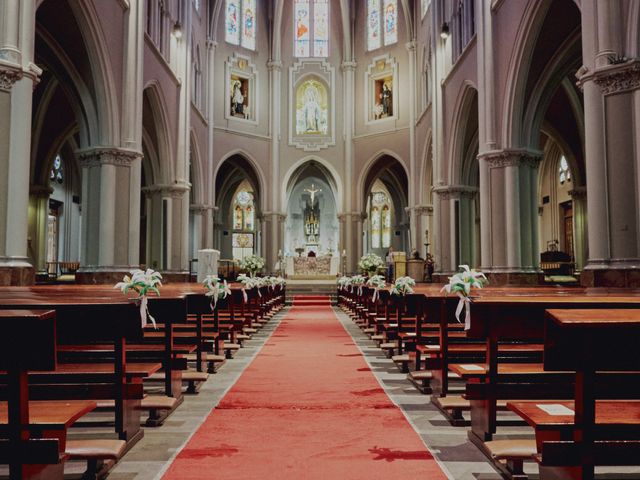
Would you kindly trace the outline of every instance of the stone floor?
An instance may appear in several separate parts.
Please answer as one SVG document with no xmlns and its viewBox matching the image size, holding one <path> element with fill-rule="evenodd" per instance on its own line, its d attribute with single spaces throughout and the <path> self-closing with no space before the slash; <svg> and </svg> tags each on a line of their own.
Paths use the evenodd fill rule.
<svg viewBox="0 0 640 480">
<path fill-rule="evenodd" d="M 428 396 L 422 395 L 407 381 L 405 376 L 344 313 L 336 309 L 339 320 L 354 339 L 381 385 L 392 399 L 403 411 L 405 415 L 437 459 L 450 478 L 462 480 L 497 480 L 501 478 L 475 446 L 468 441 L 466 427 L 452 427 L 443 418 L 437 409 L 430 404 Z M 121 461 L 111 472 L 108 480 L 149 480 L 159 478 L 180 449 L 189 439 L 259 351 L 285 314 L 286 310 L 276 316 L 271 322 L 240 349 L 233 360 L 229 361 L 204 384 L 197 395 L 186 395 L 184 402 L 160 428 L 146 428 L 144 437 Z M 525 426 L 499 427 L 499 438 L 519 438 L 532 435 L 531 429 Z M 640 475 L 631 473 L 628 469 L 602 477 L 609 479 L 639 479 Z M 525 467 L 533 480 L 537 478 L 535 465 L 531 464 Z M 80 472 L 80 465 L 71 463 L 67 466 L 70 472 Z M 0 468 L 0 477 L 4 473 Z"/>
</svg>

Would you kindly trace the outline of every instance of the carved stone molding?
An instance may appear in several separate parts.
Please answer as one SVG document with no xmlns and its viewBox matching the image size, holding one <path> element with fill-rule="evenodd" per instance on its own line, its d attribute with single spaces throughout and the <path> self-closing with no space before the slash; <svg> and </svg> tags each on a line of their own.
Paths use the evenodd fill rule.
<svg viewBox="0 0 640 480">
<path fill-rule="evenodd" d="M 132 162 L 142 157 L 142 153 L 138 151 L 118 148 L 94 148 L 90 149 L 77 151 L 81 167 L 94 167 L 104 165 L 113 165 L 125 167 L 130 167 Z"/>
<path fill-rule="evenodd" d="M 53 188 L 49 186 L 37 185 L 30 185 L 29 190 L 29 194 L 38 198 L 47 198 L 54 192 Z"/>
<path fill-rule="evenodd" d="M 281 71 L 283 66 L 282 62 L 280 61 L 273 61 L 273 60 L 267 62 L 267 66 L 269 71 Z"/>
<path fill-rule="evenodd" d="M 162 196 L 167 196 L 173 198 L 179 198 L 184 196 L 184 194 L 189 192 L 191 187 L 190 184 L 178 183 L 169 185 L 163 184 L 158 184 L 149 186 L 142 189 L 143 193 L 148 195 L 159 194 Z"/>
<path fill-rule="evenodd" d="M 341 63 L 341 70 L 344 71 L 355 71 L 357 64 L 355 61 L 346 61 Z"/>
<path fill-rule="evenodd" d="M 636 60 L 622 64 L 609 66 L 595 72 L 593 76 L 594 81 L 601 89 L 603 95 L 607 95 L 631 91 L 640 89 L 640 61 Z"/>
<path fill-rule="evenodd" d="M 465 198 L 473 199 L 477 195 L 478 191 L 477 187 L 473 187 L 462 185 L 453 185 L 449 186 L 444 186 L 434 187 L 433 192 L 437 194 L 442 200 L 447 200 Z M 431 207 L 431 211 L 433 210 Z"/>
<path fill-rule="evenodd" d="M 348 221 L 348 219 L 352 217 L 356 217 L 356 220 L 360 220 L 360 221 L 364 220 L 368 217 L 367 216 L 366 212 L 352 211 L 354 212 L 342 212 L 337 215 L 338 219 L 341 221 Z"/>
<path fill-rule="evenodd" d="M 20 70 L 2 66 L 0 66 L 0 91 L 4 91 L 6 92 L 10 91 L 14 84 L 22 78 L 24 73 Z"/>
<path fill-rule="evenodd" d="M 266 218 L 271 217 L 277 221 L 284 222 L 288 216 L 284 213 L 278 212 L 274 212 L 266 211 L 268 212 L 263 212 L 262 216 L 266 219 Z"/>
<path fill-rule="evenodd" d="M 501 150 L 488 152 L 478 155 L 478 159 L 486 162 L 490 168 L 502 168 L 512 166 L 527 166 L 531 168 L 537 168 L 542 160 L 543 156 L 542 152 L 531 151 L 527 150 Z"/>
<path fill-rule="evenodd" d="M 195 213 L 198 214 L 205 214 L 209 211 L 214 211 L 218 209 L 212 205 L 200 204 L 193 204 L 191 205 L 190 206 L 190 210 Z"/>
</svg>

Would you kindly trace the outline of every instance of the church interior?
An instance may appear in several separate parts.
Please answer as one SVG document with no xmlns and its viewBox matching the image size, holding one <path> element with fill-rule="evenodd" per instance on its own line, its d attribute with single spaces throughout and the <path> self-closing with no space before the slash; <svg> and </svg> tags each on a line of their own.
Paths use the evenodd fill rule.
<svg viewBox="0 0 640 480">
<path fill-rule="evenodd" d="M 300 479 L 422 478 L 543 480 L 640 479 L 640 364 L 637 353 L 640 317 L 640 0 L 0 0 L 0 479 Z"/>
</svg>

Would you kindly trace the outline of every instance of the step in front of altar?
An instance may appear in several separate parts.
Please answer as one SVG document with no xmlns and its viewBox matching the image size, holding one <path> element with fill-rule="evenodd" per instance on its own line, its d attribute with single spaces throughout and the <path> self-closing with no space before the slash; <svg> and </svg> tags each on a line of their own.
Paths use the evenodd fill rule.
<svg viewBox="0 0 640 480">
<path fill-rule="evenodd" d="M 289 280 L 332 280 L 335 282 L 337 276 L 326 274 L 327 275 L 319 274 L 313 275 L 305 274 L 295 274 L 287 276 Z"/>
</svg>

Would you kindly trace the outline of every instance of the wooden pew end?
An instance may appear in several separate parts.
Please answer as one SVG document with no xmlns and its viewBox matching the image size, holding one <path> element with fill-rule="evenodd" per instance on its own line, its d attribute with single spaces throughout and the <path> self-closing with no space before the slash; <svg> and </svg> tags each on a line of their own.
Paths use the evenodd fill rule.
<svg viewBox="0 0 640 480">
<path fill-rule="evenodd" d="M 488 455 L 494 462 L 495 467 L 502 473 L 509 478 L 516 480 L 523 480 L 528 478 L 523 469 L 523 462 L 533 460 L 537 452 L 536 443 L 535 439 L 522 439 L 510 440 L 507 439 L 503 440 L 496 440 L 485 442 L 484 446 Z"/>
</svg>

